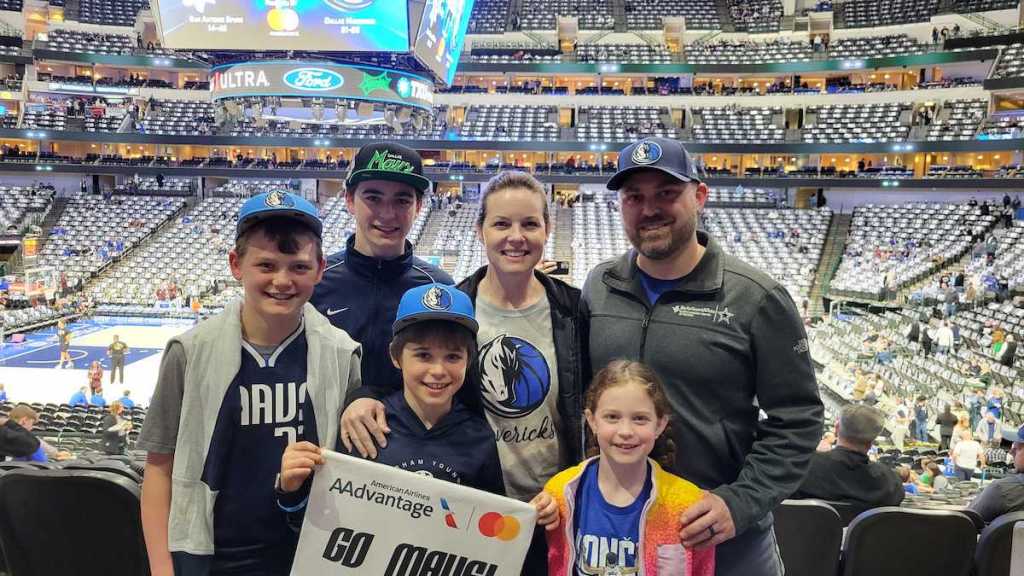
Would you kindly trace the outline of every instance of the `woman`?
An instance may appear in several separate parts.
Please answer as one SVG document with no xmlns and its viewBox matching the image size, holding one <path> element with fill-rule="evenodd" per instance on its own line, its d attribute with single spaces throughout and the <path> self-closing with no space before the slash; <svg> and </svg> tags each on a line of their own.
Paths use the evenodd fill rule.
<svg viewBox="0 0 1024 576">
<path fill-rule="evenodd" d="M 119 455 L 124 453 L 126 438 L 132 427 L 131 421 L 122 419 L 123 407 L 120 401 L 115 401 L 110 404 L 108 413 L 104 417 L 101 424 L 103 432 L 103 450 L 105 454 L 112 455 Z"/>
<path fill-rule="evenodd" d="M 984 466 L 985 462 L 984 451 L 980 443 L 974 439 L 970 431 L 966 430 L 962 432 L 961 441 L 957 444 L 952 453 L 956 471 L 959 478 L 964 481 L 969 481 L 973 478 L 974 471 L 979 465 Z"/>
<path fill-rule="evenodd" d="M 91 362 L 88 371 L 88 379 L 90 388 L 93 393 L 97 392 L 101 388 L 102 384 L 103 370 L 100 361 L 96 360 Z"/>
<path fill-rule="evenodd" d="M 541 261 L 551 227 L 546 195 L 542 184 L 526 172 L 503 172 L 491 179 L 485 187 L 476 224 L 477 236 L 485 247 L 488 263 L 457 286 L 473 299 L 479 325 L 479 377 L 490 422 L 495 431 L 508 495 L 526 502 L 533 498 L 555 473 L 581 460 L 582 382 L 580 372 L 580 335 L 576 313 L 581 291 L 534 269 Z M 537 534 L 524 567 L 524 574 L 546 574 L 543 535 Z"/>
</svg>

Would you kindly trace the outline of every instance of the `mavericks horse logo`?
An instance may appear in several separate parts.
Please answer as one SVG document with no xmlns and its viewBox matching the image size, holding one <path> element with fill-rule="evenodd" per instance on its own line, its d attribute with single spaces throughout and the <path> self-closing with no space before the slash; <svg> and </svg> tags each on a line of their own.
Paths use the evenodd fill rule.
<svg viewBox="0 0 1024 576">
<path fill-rule="evenodd" d="M 450 309 L 453 303 L 452 296 L 446 289 L 437 286 L 433 286 L 425 292 L 421 300 L 422 304 L 428 309 L 436 311 L 444 311 Z"/>
<path fill-rule="evenodd" d="M 517 337 L 500 335 L 484 345 L 479 352 L 479 362 L 484 404 L 492 414 L 507 418 L 518 418 L 528 415 L 542 405 L 551 387 L 550 369 L 542 353 L 532 343 Z"/>
<path fill-rule="evenodd" d="M 643 141 L 637 145 L 632 154 L 631 159 L 634 164 L 644 165 L 656 163 L 662 157 L 662 150 L 660 145 L 655 142 L 649 141 Z"/>
</svg>

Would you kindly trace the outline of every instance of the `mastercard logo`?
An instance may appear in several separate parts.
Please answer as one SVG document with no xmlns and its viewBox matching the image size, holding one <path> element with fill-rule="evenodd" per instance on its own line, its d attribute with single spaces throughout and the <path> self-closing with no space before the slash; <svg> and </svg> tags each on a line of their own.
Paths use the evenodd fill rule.
<svg viewBox="0 0 1024 576">
<path fill-rule="evenodd" d="M 496 538 L 502 541 L 508 542 L 516 538 L 520 532 L 520 522 L 514 517 L 505 515 L 495 512 L 490 512 L 481 516 L 478 522 L 478 528 L 481 534 L 490 538 Z"/>
<path fill-rule="evenodd" d="M 299 25 L 299 19 L 298 15 L 294 10 L 287 8 L 274 8 L 267 13 L 267 22 L 270 28 L 275 31 L 293 31 L 297 29 Z"/>
</svg>

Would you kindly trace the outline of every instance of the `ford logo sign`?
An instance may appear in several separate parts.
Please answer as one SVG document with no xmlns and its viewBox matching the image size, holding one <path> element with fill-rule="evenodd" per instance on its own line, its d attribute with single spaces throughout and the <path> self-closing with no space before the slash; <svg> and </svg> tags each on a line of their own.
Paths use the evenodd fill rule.
<svg viewBox="0 0 1024 576">
<path fill-rule="evenodd" d="M 283 80 L 287 85 L 297 90 L 310 91 L 324 91 L 333 90 L 341 87 L 344 83 L 344 77 L 338 73 L 333 71 L 321 68 L 300 68 L 289 71 L 284 75 Z"/>
</svg>

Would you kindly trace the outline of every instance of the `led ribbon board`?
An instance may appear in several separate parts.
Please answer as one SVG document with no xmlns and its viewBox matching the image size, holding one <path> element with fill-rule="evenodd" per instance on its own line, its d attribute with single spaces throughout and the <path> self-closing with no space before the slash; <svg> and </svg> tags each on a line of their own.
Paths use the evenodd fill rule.
<svg viewBox="0 0 1024 576">
<path fill-rule="evenodd" d="M 158 27 L 164 47 L 176 49 L 218 50 L 295 50 L 405 52 L 409 50 L 408 14 L 406 0 L 153 0 Z"/>
<path fill-rule="evenodd" d="M 337 98 L 389 103 L 431 109 L 433 102 L 433 84 L 426 79 L 406 72 L 379 68 L 321 62 L 269 61 L 223 65 L 211 70 L 210 88 L 213 99 L 265 96 Z"/>
</svg>

